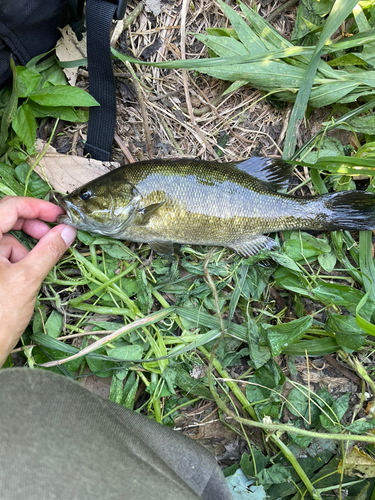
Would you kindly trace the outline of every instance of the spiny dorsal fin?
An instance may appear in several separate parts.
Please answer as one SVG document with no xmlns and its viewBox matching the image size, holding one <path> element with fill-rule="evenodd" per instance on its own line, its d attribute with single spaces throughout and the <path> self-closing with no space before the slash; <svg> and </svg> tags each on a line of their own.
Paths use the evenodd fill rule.
<svg viewBox="0 0 375 500">
<path fill-rule="evenodd" d="M 268 183 L 270 188 L 276 191 L 284 189 L 288 186 L 288 182 L 294 167 L 293 165 L 287 163 L 282 160 L 274 159 L 266 157 L 253 157 L 236 164 L 232 162 L 232 166 L 241 170 L 258 179 Z"/>
</svg>

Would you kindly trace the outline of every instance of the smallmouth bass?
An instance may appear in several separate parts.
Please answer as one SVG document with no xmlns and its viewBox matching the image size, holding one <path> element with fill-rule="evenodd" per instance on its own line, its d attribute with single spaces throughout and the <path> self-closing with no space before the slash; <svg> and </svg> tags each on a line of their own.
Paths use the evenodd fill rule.
<svg viewBox="0 0 375 500">
<path fill-rule="evenodd" d="M 173 243 L 227 247 L 244 257 L 252 256 L 262 249 L 274 249 L 276 241 L 263 234 L 283 230 L 297 229 L 331 231 L 343 229 L 354 230 L 375 229 L 375 194 L 359 191 L 350 191 L 331 193 L 319 196 L 295 197 L 277 192 L 286 185 L 293 167 L 281 161 L 262 157 L 254 157 L 239 163 L 221 163 L 189 159 L 166 160 L 162 159 L 148 160 L 123 166 L 87 183 L 66 196 L 61 203 L 67 214 L 58 217 L 59 221 L 80 229 L 123 240 L 148 243 L 153 250 L 164 255 L 173 254 Z"/>
</svg>

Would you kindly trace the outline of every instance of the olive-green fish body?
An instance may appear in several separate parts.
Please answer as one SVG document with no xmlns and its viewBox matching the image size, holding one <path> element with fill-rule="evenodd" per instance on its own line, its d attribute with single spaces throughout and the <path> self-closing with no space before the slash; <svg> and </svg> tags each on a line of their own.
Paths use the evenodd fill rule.
<svg viewBox="0 0 375 500">
<path fill-rule="evenodd" d="M 121 167 L 83 186 L 66 197 L 65 204 L 68 216 L 59 220 L 80 228 L 124 240 L 149 243 L 159 253 L 173 253 L 173 243 L 227 246 L 244 256 L 252 255 L 262 248 L 272 248 L 275 242 L 262 234 L 287 229 L 338 229 L 337 213 L 341 214 L 343 206 L 347 208 L 354 201 L 347 192 L 344 206 L 342 192 L 322 196 L 299 198 L 280 193 L 274 190 L 283 186 L 290 173 L 290 167 L 285 164 L 262 158 L 254 158 L 238 165 L 186 159 L 178 160 L 157 160 L 141 162 Z M 367 209 L 371 202 L 375 207 L 374 196 L 369 193 L 359 193 L 365 196 Z"/>
</svg>

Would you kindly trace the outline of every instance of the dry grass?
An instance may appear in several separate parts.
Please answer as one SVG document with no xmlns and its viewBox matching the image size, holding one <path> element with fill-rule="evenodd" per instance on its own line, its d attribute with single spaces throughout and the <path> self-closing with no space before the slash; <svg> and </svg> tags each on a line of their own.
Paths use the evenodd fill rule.
<svg viewBox="0 0 375 500">
<path fill-rule="evenodd" d="M 185 156 L 209 159 L 237 160 L 256 155 L 280 155 L 290 113 L 290 105 L 278 111 L 267 103 L 260 92 L 250 88 L 244 88 L 223 98 L 221 96 L 228 84 L 209 77 L 179 70 L 164 70 L 157 68 L 136 67 L 133 74 L 118 62 L 117 76 L 120 92 L 124 97 L 133 96 L 125 103 L 119 95 L 118 107 L 117 133 L 136 161 L 149 157 L 168 157 Z M 202 0 L 192 8 L 189 2 L 183 1 L 178 4 L 163 2 L 161 13 L 156 18 L 143 10 L 127 31 L 129 53 L 135 57 L 154 62 L 177 59 L 207 57 L 207 50 L 191 33 L 204 33 L 208 27 L 228 25 L 227 20 L 216 3 L 211 0 Z M 294 6 L 282 13 L 274 20 L 275 27 L 286 36 L 290 35 L 293 24 Z M 256 7 L 265 18 L 284 4 L 282 2 L 272 2 L 263 1 Z M 118 149 L 116 159 L 121 160 L 124 154 Z M 142 98 L 145 107 L 140 106 L 137 96 Z M 224 139 L 225 146 L 218 145 L 219 139 Z"/>
</svg>

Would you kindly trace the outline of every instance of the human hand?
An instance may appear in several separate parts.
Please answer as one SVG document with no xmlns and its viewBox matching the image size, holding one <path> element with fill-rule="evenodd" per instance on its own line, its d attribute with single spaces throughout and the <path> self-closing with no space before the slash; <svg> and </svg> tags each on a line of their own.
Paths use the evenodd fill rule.
<svg viewBox="0 0 375 500">
<path fill-rule="evenodd" d="M 64 213 L 63 209 L 46 201 L 32 198 L 7 196 L 0 200 L 0 367 L 2 366 L 10 352 L 14 347 L 27 326 L 33 313 L 35 301 L 42 281 L 72 243 L 76 235 L 76 230 L 72 227 L 62 224 L 58 225 L 52 229 L 42 221 L 52 222 L 56 221 L 57 216 Z M 23 230 L 27 234 L 39 240 L 37 244 L 30 252 L 14 237 L 7 233 L 12 230 Z"/>
</svg>

